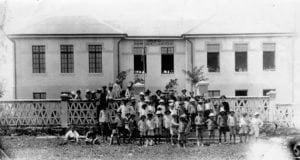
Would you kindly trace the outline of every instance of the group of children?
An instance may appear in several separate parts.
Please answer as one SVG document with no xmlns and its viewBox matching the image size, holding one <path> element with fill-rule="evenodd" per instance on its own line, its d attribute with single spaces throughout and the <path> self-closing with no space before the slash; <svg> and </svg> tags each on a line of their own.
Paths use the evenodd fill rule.
<svg viewBox="0 0 300 160">
<path fill-rule="evenodd" d="M 188 97 L 185 90 L 182 90 L 182 94 L 178 96 L 173 92 L 163 93 L 158 90 L 155 94 L 151 95 L 151 91 L 148 90 L 139 94 L 139 100 L 137 101 L 131 96 L 127 97 L 120 102 L 119 108 L 115 111 L 110 111 L 107 106 L 100 105 L 100 110 L 98 116 L 100 130 L 97 134 L 91 130 L 86 134 L 86 142 L 93 144 L 97 142 L 102 143 L 108 140 L 110 145 L 115 143 L 120 144 L 123 137 L 123 143 L 133 143 L 138 139 L 140 145 L 148 146 L 161 143 L 163 138 L 167 143 L 176 144 L 181 147 L 185 147 L 187 143 L 187 137 L 193 137 L 192 133 L 196 132 L 197 141 L 197 145 L 200 146 L 207 144 L 215 143 L 215 133 L 218 129 L 219 137 L 219 144 L 227 141 L 227 131 L 230 134 L 229 143 L 236 143 L 236 135 L 240 135 L 240 142 L 246 142 L 248 135 L 253 135 L 256 139 L 259 135 L 259 129 L 263 124 L 257 112 L 251 120 L 245 113 L 238 119 L 233 111 L 230 111 L 229 105 L 226 101 L 226 96 L 220 96 L 220 103 L 213 105 L 209 99 L 194 95 L 191 91 Z M 204 136 L 208 130 L 208 141 L 204 144 Z M 102 139 L 98 138 L 98 133 Z"/>
</svg>

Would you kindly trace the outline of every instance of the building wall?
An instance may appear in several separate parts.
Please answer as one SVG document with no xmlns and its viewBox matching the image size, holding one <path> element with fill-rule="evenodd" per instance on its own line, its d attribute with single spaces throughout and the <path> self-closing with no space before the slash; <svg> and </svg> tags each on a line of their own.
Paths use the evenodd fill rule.
<svg viewBox="0 0 300 160">
<path fill-rule="evenodd" d="M 116 73 L 114 73 L 115 69 L 117 66 L 116 61 L 114 61 L 114 55 L 117 53 L 115 45 L 115 40 L 111 38 L 103 39 L 93 38 L 87 38 L 75 39 L 69 38 L 62 39 L 62 38 L 51 39 L 16 39 L 16 49 L 17 55 L 16 59 L 17 69 L 17 99 L 29 99 L 33 97 L 32 92 L 46 92 L 49 99 L 60 97 L 60 92 L 81 89 L 83 92 L 87 89 L 94 90 L 113 81 Z M 102 44 L 102 73 L 89 73 L 88 58 L 88 44 Z M 60 56 L 60 44 L 72 44 L 74 47 L 74 73 L 61 73 Z M 45 45 L 46 73 L 37 74 L 32 72 L 32 45 Z"/>
<path fill-rule="evenodd" d="M 248 96 L 263 96 L 263 89 L 276 89 L 278 102 L 287 103 L 292 102 L 292 94 L 293 90 L 292 85 L 292 67 L 293 40 L 289 37 L 268 37 L 260 38 L 258 37 L 254 38 L 201 38 L 194 40 L 195 52 L 195 65 L 198 66 L 207 64 L 207 56 L 206 45 L 209 43 L 219 43 L 221 47 L 220 54 L 220 72 L 216 73 L 208 72 L 209 84 L 209 90 L 220 90 L 222 95 L 223 94 L 230 96 L 234 96 L 237 89 L 248 89 Z M 248 72 L 235 72 L 234 68 L 235 66 L 235 58 L 234 43 L 248 43 Z M 276 43 L 275 60 L 275 71 L 263 71 L 263 43 L 267 43 L 269 42 Z"/>
<path fill-rule="evenodd" d="M 186 45 L 185 41 L 181 40 L 175 40 L 173 44 L 169 47 L 174 47 L 174 74 L 161 74 L 161 49 L 162 45 L 156 45 L 150 46 L 146 45 L 147 49 L 147 72 L 145 75 L 145 87 L 153 91 L 157 89 L 164 90 L 167 83 L 172 79 L 178 78 L 178 84 L 177 89 L 182 90 L 180 89 L 186 88 L 187 83 L 185 77 L 182 70 L 186 70 Z M 121 43 L 121 61 L 120 59 L 121 70 L 126 70 L 131 69 L 131 71 L 127 78 L 126 83 L 133 81 L 135 76 L 133 71 L 134 69 L 134 57 L 133 53 L 134 41 L 132 40 L 128 40 Z M 144 79 L 143 74 L 138 74 L 139 77 Z"/>
<path fill-rule="evenodd" d="M 32 92 L 47 92 L 47 98 L 59 98 L 60 92 L 80 89 L 84 91 L 87 89 L 95 89 L 114 81 L 117 74 L 117 57 L 118 39 L 107 38 L 107 39 L 88 38 L 64 39 L 19 39 L 16 41 L 17 61 L 17 98 L 22 99 L 32 98 Z M 207 73 L 209 80 L 209 90 L 220 90 L 222 94 L 229 96 L 234 96 L 237 89 L 248 89 L 248 96 L 262 96 L 264 89 L 276 89 L 278 103 L 291 103 L 293 98 L 293 74 L 292 56 L 293 50 L 293 39 L 290 37 L 250 37 L 246 38 L 202 38 L 192 39 L 194 56 L 194 66 L 206 65 L 207 59 L 206 45 L 209 43 L 218 43 L 221 45 L 220 56 L 220 73 Z M 157 89 L 164 89 L 165 85 L 172 79 L 178 78 L 178 90 L 185 88 L 190 89 L 190 85 L 186 80 L 186 76 L 182 70 L 190 69 L 191 66 L 190 43 L 184 40 L 174 40 L 172 45 L 175 49 L 174 54 L 174 74 L 161 74 L 161 45 L 151 45 L 147 46 L 147 62 L 146 87 L 154 91 Z M 131 69 L 131 70 L 124 84 L 134 80 L 133 67 L 134 69 L 133 56 L 133 52 L 134 40 L 122 40 L 120 47 L 120 71 Z M 102 62 L 103 74 L 88 73 L 88 44 L 103 44 L 103 57 Z M 60 44 L 74 44 L 74 73 L 60 73 Z M 42 74 L 32 74 L 32 45 L 46 45 L 46 73 Z M 234 68 L 235 64 L 234 49 L 234 43 L 248 43 L 248 72 L 235 72 Z M 276 43 L 275 60 L 276 71 L 263 71 L 262 52 L 262 45 L 267 42 Z M 143 78 L 142 73 L 138 77 Z"/>
</svg>

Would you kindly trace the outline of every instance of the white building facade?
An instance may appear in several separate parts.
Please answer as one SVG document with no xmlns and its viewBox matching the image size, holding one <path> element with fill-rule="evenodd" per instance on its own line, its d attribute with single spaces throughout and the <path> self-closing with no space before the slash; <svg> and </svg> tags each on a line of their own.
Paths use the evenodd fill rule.
<svg viewBox="0 0 300 160">
<path fill-rule="evenodd" d="M 15 98 L 19 99 L 46 98 L 51 99 L 60 97 L 60 93 L 79 89 L 83 91 L 87 89 L 94 90 L 115 81 L 116 76 L 120 71 L 131 70 L 126 80 L 125 84 L 129 81 L 133 81 L 135 76 L 145 79 L 145 86 L 154 92 L 157 88 L 163 90 L 166 84 L 172 79 L 178 79 L 178 91 L 184 88 L 191 89 L 183 70 L 191 70 L 192 67 L 204 65 L 207 69 L 209 95 L 214 96 L 226 95 L 231 96 L 262 96 L 272 90 L 276 91 L 277 101 L 281 103 L 291 103 L 295 100 L 294 89 L 294 74 L 293 70 L 294 44 L 294 34 L 290 32 L 282 32 L 230 33 L 217 33 L 209 32 L 203 33 L 191 31 L 175 35 L 136 35 L 132 36 L 124 31 L 120 31 L 110 26 L 99 23 L 95 25 L 88 25 L 92 22 L 83 21 L 72 28 L 64 26 L 70 30 L 59 29 L 60 27 L 49 27 L 9 34 L 9 38 L 14 42 L 15 71 L 14 82 L 15 86 L 14 90 Z M 84 26 L 84 30 L 78 29 Z"/>
</svg>

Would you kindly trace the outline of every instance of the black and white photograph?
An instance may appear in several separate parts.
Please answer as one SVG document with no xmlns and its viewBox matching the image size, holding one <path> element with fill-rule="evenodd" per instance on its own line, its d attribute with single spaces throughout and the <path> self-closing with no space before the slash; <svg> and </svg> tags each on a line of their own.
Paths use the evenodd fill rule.
<svg viewBox="0 0 300 160">
<path fill-rule="evenodd" d="M 295 0 L 0 0 L 0 160 L 157 160 L 293 160 L 300 159 L 300 0 Z"/>
</svg>

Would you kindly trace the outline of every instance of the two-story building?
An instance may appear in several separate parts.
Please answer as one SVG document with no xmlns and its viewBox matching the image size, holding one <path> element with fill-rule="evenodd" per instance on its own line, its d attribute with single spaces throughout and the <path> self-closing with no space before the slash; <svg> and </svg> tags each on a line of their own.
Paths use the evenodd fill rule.
<svg viewBox="0 0 300 160">
<path fill-rule="evenodd" d="M 131 81 L 137 76 L 145 79 L 145 86 L 153 91 L 157 89 L 163 89 L 170 79 L 178 78 L 178 91 L 184 88 L 191 89 L 183 70 L 191 70 L 192 67 L 204 65 L 207 69 L 207 76 L 209 80 L 209 96 L 216 96 L 224 95 L 232 96 L 262 96 L 271 90 L 276 90 L 278 102 L 291 103 L 294 99 L 294 74 L 293 70 L 294 44 L 294 35 L 292 31 L 279 28 L 268 23 L 260 23 L 247 27 L 243 27 L 251 24 L 240 24 L 238 28 L 229 24 L 220 24 L 215 20 L 199 25 L 173 23 L 175 25 L 153 24 L 154 32 L 147 33 L 147 29 L 143 30 L 140 26 L 136 25 L 136 29 L 132 28 L 133 24 L 120 28 L 116 25 L 103 22 L 87 17 L 54 17 L 43 20 L 27 28 L 8 35 L 14 44 L 14 93 L 16 99 L 43 98 L 59 98 L 61 92 L 80 89 L 84 91 L 88 89 L 93 90 L 114 81 L 118 72 L 130 69 L 126 82 Z"/>
</svg>

